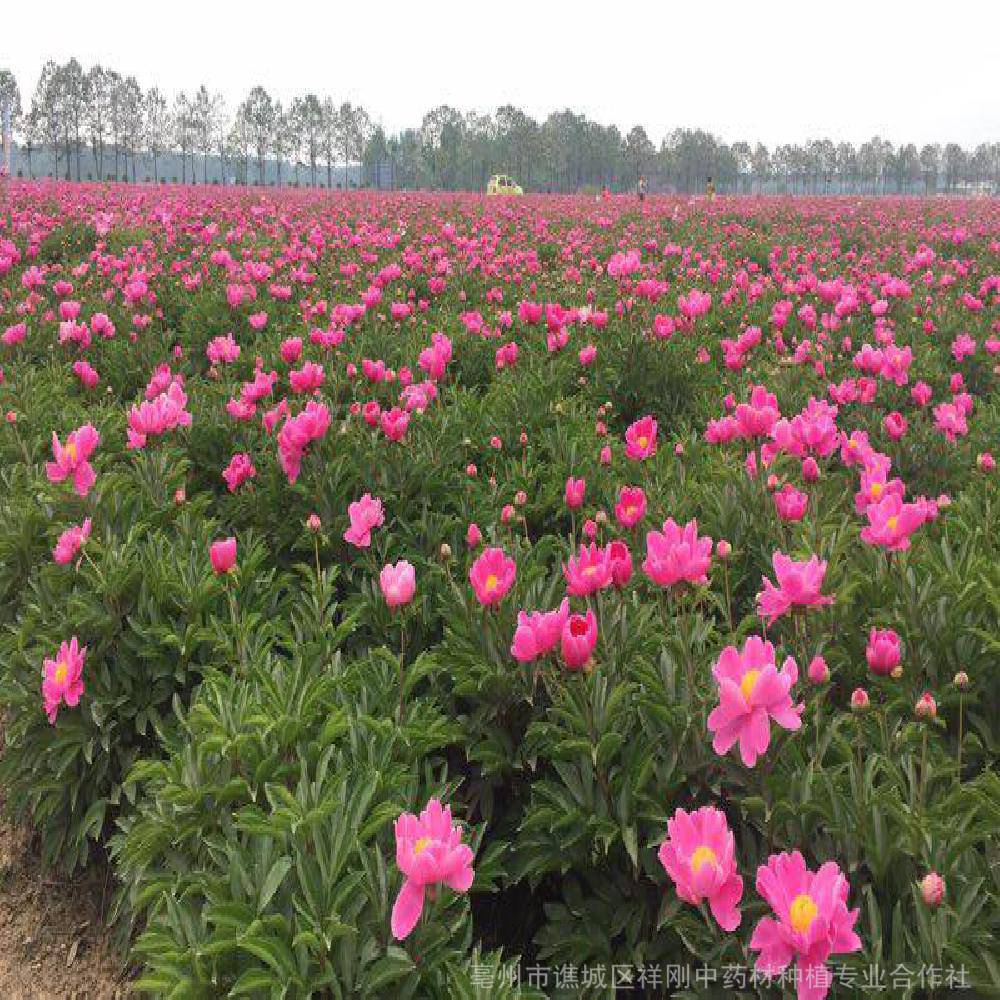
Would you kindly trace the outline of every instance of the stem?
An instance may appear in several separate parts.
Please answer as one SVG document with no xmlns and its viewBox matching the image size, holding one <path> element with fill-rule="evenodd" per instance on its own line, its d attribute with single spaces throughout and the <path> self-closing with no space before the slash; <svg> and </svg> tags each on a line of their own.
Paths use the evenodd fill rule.
<svg viewBox="0 0 1000 1000">
<path fill-rule="evenodd" d="M 85 545 L 81 547 L 81 551 L 84 558 L 94 571 L 102 585 L 104 584 L 102 573 L 96 564 L 86 550 L 86 546 Z"/>
<path fill-rule="evenodd" d="M 230 609 L 231 619 L 234 631 L 237 654 L 242 671 L 246 673 L 247 665 L 245 647 L 243 641 L 241 628 L 238 617 L 234 592 L 227 582 L 227 596 Z"/>
<path fill-rule="evenodd" d="M 822 704 L 825 689 L 821 687 L 818 692 L 816 700 L 815 729 L 815 744 L 816 750 L 817 766 L 821 766 L 820 753 L 820 743 Z"/>
<path fill-rule="evenodd" d="M 723 566 L 725 593 L 726 598 L 727 616 L 730 634 L 734 631 L 730 583 L 728 570 L 728 566 L 725 562 Z"/>
<path fill-rule="evenodd" d="M 314 536 L 314 544 L 315 560 L 317 580 L 317 585 L 321 584 L 322 576 L 320 563 L 319 546 L 319 542 L 318 537 Z"/>
<path fill-rule="evenodd" d="M 919 799 L 918 801 L 921 818 L 923 818 L 925 796 L 927 780 L 927 726 L 924 722 L 922 738 L 921 763 L 921 774 L 919 790 Z"/>
<path fill-rule="evenodd" d="M 400 646 L 398 676 L 398 684 L 399 698 L 397 716 L 397 724 L 402 724 L 404 713 L 404 677 L 406 638 L 405 629 L 405 621 L 401 612 L 400 617 Z"/>
<path fill-rule="evenodd" d="M 959 702 L 958 730 L 957 765 L 957 775 L 958 783 L 961 784 L 963 736 L 964 695 L 960 693 Z"/>
</svg>

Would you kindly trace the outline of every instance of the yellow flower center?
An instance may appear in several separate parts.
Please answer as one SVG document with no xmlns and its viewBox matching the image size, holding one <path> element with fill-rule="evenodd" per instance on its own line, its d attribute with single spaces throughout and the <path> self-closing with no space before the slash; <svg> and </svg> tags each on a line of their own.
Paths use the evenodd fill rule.
<svg viewBox="0 0 1000 1000">
<path fill-rule="evenodd" d="M 59 661 L 54 672 L 54 680 L 59 684 L 65 684 L 68 674 L 68 667 L 65 661 Z"/>
<path fill-rule="evenodd" d="M 431 838 L 427 837 L 420 837 L 414 845 L 413 851 L 416 856 L 420 854 L 432 843 Z"/>
<path fill-rule="evenodd" d="M 700 845 L 691 855 L 690 863 L 692 871 L 696 873 L 706 864 L 718 865 L 718 858 L 716 852 L 711 848 L 705 845 Z"/>
<path fill-rule="evenodd" d="M 64 450 L 65 455 L 69 457 L 70 461 L 76 461 L 78 457 L 78 452 L 76 444 L 72 442 L 68 442 L 65 447 Z"/>
<path fill-rule="evenodd" d="M 490 591 L 497 588 L 498 582 L 498 577 L 494 574 L 489 574 L 486 579 L 485 584 L 485 590 Z"/>
<path fill-rule="evenodd" d="M 881 482 L 874 482 L 871 487 L 871 493 L 872 497 L 878 499 L 881 495 L 883 491 L 884 487 Z"/>
<path fill-rule="evenodd" d="M 798 895 L 792 902 L 789 912 L 789 918 L 794 930 L 799 933 L 806 933 L 818 915 L 818 909 L 813 899 L 807 893 Z"/>
<path fill-rule="evenodd" d="M 891 531 L 895 531 L 897 527 L 898 523 L 898 518 L 895 516 L 891 516 L 887 521 L 887 526 Z"/>
<path fill-rule="evenodd" d="M 648 445 L 648 437 L 644 435 L 638 438 L 638 443 L 641 448 L 646 448 Z"/>
<path fill-rule="evenodd" d="M 760 670 L 752 669 L 745 673 L 741 681 L 740 687 L 745 699 L 749 701 L 760 675 Z"/>
</svg>

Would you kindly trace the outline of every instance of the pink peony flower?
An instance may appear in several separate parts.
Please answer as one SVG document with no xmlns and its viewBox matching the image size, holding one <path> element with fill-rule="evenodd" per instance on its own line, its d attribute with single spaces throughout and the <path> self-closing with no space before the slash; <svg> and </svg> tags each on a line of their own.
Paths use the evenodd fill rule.
<svg viewBox="0 0 1000 1000">
<path fill-rule="evenodd" d="M 777 587 L 767 578 L 762 579 L 764 590 L 757 595 L 757 611 L 770 624 L 791 609 L 799 607 L 815 607 L 832 604 L 835 597 L 821 594 L 827 563 L 813 556 L 806 562 L 796 562 L 778 550 L 771 559 L 777 582 Z"/>
<path fill-rule="evenodd" d="M 78 645 L 78 639 L 74 635 L 69 642 L 62 642 L 55 659 L 45 659 L 42 686 L 44 708 L 50 724 L 54 726 L 61 703 L 73 708 L 78 704 L 84 690 L 82 675 L 87 649 Z"/>
<path fill-rule="evenodd" d="M 83 385 L 88 389 L 95 389 L 99 382 L 99 376 L 97 371 L 87 362 L 83 360 L 77 360 L 72 367 L 74 373 Z"/>
<path fill-rule="evenodd" d="M 228 466 L 222 471 L 222 477 L 226 481 L 229 492 L 234 493 L 243 483 L 256 476 L 256 470 L 249 455 L 245 453 L 238 453 L 233 455 Z"/>
<path fill-rule="evenodd" d="M 900 662 L 901 656 L 901 647 L 899 637 L 895 631 L 891 629 L 880 630 L 873 627 L 870 632 L 866 649 L 866 657 L 869 667 L 874 674 L 881 676 L 888 676 Z"/>
<path fill-rule="evenodd" d="M 64 565 L 72 561 L 90 536 L 92 524 L 91 518 L 86 518 L 81 525 L 72 526 L 63 532 L 60 536 L 53 551 L 53 559 L 57 564 Z"/>
<path fill-rule="evenodd" d="M 127 418 L 127 448 L 131 450 L 144 447 L 149 435 L 158 436 L 180 427 L 189 427 L 192 422 L 192 415 L 186 410 L 187 398 L 179 381 L 174 380 L 169 382 L 165 390 L 131 408 Z"/>
<path fill-rule="evenodd" d="M 596 645 L 597 639 L 597 622 L 593 611 L 589 609 L 585 615 L 575 614 L 569 615 L 563 624 L 560 645 L 561 657 L 569 670 L 578 670 L 586 666 Z"/>
<path fill-rule="evenodd" d="M 566 479 L 565 492 L 565 502 L 567 507 L 572 510 L 578 509 L 582 506 L 584 499 L 586 487 L 586 481 L 582 478 L 576 479 L 570 477 Z"/>
<path fill-rule="evenodd" d="M 880 545 L 891 551 L 907 550 L 910 546 L 910 535 L 923 525 L 927 518 L 927 512 L 923 506 L 917 503 L 908 503 L 904 501 L 900 492 L 886 492 L 881 499 L 868 505 L 864 511 L 869 523 L 861 532 L 861 539 L 869 545 Z"/>
<path fill-rule="evenodd" d="M 943 402 L 936 405 L 933 410 L 936 428 L 942 431 L 949 442 L 954 443 L 958 437 L 966 435 L 968 431 L 965 411 L 960 405 L 954 402 Z"/>
<path fill-rule="evenodd" d="M 754 767 L 758 756 L 766 751 L 770 741 L 770 719 L 791 732 L 800 728 L 803 705 L 793 705 L 790 692 L 799 674 L 793 658 L 788 657 L 780 670 L 776 669 L 774 646 L 756 636 L 750 636 L 741 652 L 734 646 L 726 646 L 712 670 L 719 688 L 720 703 L 708 716 L 708 730 L 714 734 L 713 747 L 717 754 L 724 756 L 738 740 L 743 763 L 748 767 Z"/>
<path fill-rule="evenodd" d="M 521 609 L 518 614 L 518 624 L 512 641 L 511 654 L 519 663 L 529 663 L 549 654 L 559 644 L 564 625 L 570 614 L 568 598 L 564 598 L 559 608 L 553 611 L 528 613 Z"/>
<path fill-rule="evenodd" d="M 500 547 L 487 547 L 474 562 L 469 573 L 469 579 L 479 603 L 485 607 L 498 603 L 512 587 L 516 576 L 516 562 L 508 557 Z"/>
<path fill-rule="evenodd" d="M 626 455 L 630 458 L 637 460 L 642 460 L 655 455 L 657 447 L 657 421 L 651 416 L 645 416 L 631 424 L 626 431 Z"/>
<path fill-rule="evenodd" d="M 886 415 L 883 421 L 883 425 L 886 432 L 893 441 L 901 439 L 905 434 L 908 428 L 908 424 L 904 416 L 899 411 L 894 411 Z"/>
<path fill-rule="evenodd" d="M 709 805 L 690 813 L 679 807 L 668 822 L 668 833 L 658 852 L 658 859 L 675 885 L 678 898 L 696 906 L 707 898 L 714 918 L 723 930 L 731 933 L 740 925 L 741 916 L 738 906 L 743 894 L 743 881 L 737 870 L 734 835 L 728 826 L 724 813 Z"/>
<path fill-rule="evenodd" d="M 383 504 L 381 498 L 373 498 L 369 493 L 365 493 L 360 499 L 349 504 L 348 513 L 350 524 L 343 537 L 348 544 L 358 548 L 368 548 L 371 543 L 371 533 L 372 529 L 383 526 L 385 520 Z"/>
<path fill-rule="evenodd" d="M 618 500 L 614 508 L 617 521 L 622 527 L 631 528 L 641 521 L 645 515 L 647 503 L 644 490 L 640 487 L 625 486 L 619 491 Z"/>
<path fill-rule="evenodd" d="M 752 386 L 749 403 L 741 403 L 736 406 L 734 416 L 739 436 L 745 438 L 768 437 L 780 416 L 775 394 L 770 393 L 761 385 Z"/>
<path fill-rule="evenodd" d="M 235 536 L 212 542 L 210 549 L 210 560 L 214 573 L 219 575 L 231 572 L 235 568 L 237 557 L 237 542 Z"/>
<path fill-rule="evenodd" d="M 379 581 L 382 593 L 388 607 L 395 608 L 407 605 L 412 601 L 415 593 L 415 571 L 413 566 L 405 560 L 401 560 L 394 565 L 388 564 L 381 570 Z"/>
<path fill-rule="evenodd" d="M 96 479 L 96 475 L 90 463 L 89 459 L 100 442 L 100 436 L 92 424 L 85 424 L 68 435 L 65 445 L 61 445 L 54 431 L 52 437 L 52 448 L 54 461 L 46 463 L 46 473 L 50 482 L 59 483 L 72 476 L 75 492 L 82 497 L 87 497 Z"/>
<path fill-rule="evenodd" d="M 476 548 L 480 543 L 482 539 L 482 533 L 478 526 L 475 522 L 470 522 L 467 529 L 466 536 L 466 543 L 469 548 Z"/>
<path fill-rule="evenodd" d="M 388 411 L 382 412 L 380 419 L 380 425 L 384 434 L 393 442 L 400 442 L 405 436 L 410 419 L 410 414 L 398 407 L 393 407 Z"/>
<path fill-rule="evenodd" d="M 563 565 L 563 571 L 567 584 L 567 591 L 572 596 L 585 596 L 610 586 L 612 581 L 611 566 L 608 552 L 592 542 L 589 546 L 581 545 L 577 556 L 571 555 L 567 563 Z"/>
<path fill-rule="evenodd" d="M 815 685 L 819 685 L 828 681 L 830 676 L 830 672 L 824 657 L 818 654 L 810 661 L 807 670 L 807 675 L 810 682 Z"/>
<path fill-rule="evenodd" d="M 627 585 L 633 575 L 633 563 L 631 553 L 625 541 L 618 539 L 611 542 L 607 547 L 607 555 L 610 566 L 612 582 L 615 587 L 620 589 Z"/>
<path fill-rule="evenodd" d="M 419 816 L 404 812 L 395 820 L 396 862 L 404 877 L 404 882 L 394 904 L 391 917 L 391 932 L 397 940 L 405 939 L 413 930 L 422 912 L 427 887 L 443 884 L 457 892 L 466 893 L 471 886 L 474 878 L 472 850 L 462 842 L 462 827 L 452 824 L 450 808 L 442 805 L 438 799 L 432 797 Z"/>
<path fill-rule="evenodd" d="M 303 344 L 302 339 L 298 337 L 289 337 L 282 341 L 280 348 L 280 354 L 283 361 L 287 364 L 292 364 L 298 361 L 301 356 Z"/>
<path fill-rule="evenodd" d="M 766 864 L 758 868 L 756 883 L 757 891 L 771 906 L 778 918 L 764 917 L 758 922 L 751 937 L 750 948 L 760 953 L 756 963 L 757 971 L 768 976 L 778 976 L 795 957 L 797 964 L 798 1000 L 824 1000 L 833 979 L 826 965 L 829 955 L 855 952 L 861 949 L 861 942 L 854 930 L 859 911 L 847 909 L 849 884 L 836 863 L 827 861 L 814 873 L 809 870 L 801 854 L 796 851 L 771 856 Z"/>
<path fill-rule="evenodd" d="M 808 504 L 808 495 L 798 490 L 791 483 L 786 483 L 781 490 L 774 493 L 773 498 L 779 517 L 785 522 L 797 522 L 803 520 Z"/>
<path fill-rule="evenodd" d="M 706 536 L 698 537 L 696 520 L 689 521 L 682 529 L 671 517 L 664 523 L 662 532 L 647 532 L 647 555 L 642 567 L 645 574 L 658 586 L 668 587 L 680 582 L 706 584 L 713 546 L 712 538 Z"/>
<path fill-rule="evenodd" d="M 922 899 L 928 907 L 935 908 L 939 906 L 943 900 L 945 889 L 945 883 L 942 877 L 935 871 L 930 871 L 921 880 L 919 884 Z"/>
<path fill-rule="evenodd" d="M 314 401 L 309 401 L 304 410 L 295 417 L 287 419 L 277 436 L 279 462 L 288 479 L 289 484 L 295 484 L 301 470 L 301 462 L 307 448 L 314 441 L 324 437 L 329 427 L 330 419 L 329 410 L 324 404 Z"/>
</svg>

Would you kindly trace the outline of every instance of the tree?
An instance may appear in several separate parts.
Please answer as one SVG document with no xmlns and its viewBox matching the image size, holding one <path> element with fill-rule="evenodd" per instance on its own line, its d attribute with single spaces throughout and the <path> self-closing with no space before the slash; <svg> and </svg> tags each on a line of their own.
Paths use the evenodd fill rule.
<svg viewBox="0 0 1000 1000">
<path fill-rule="evenodd" d="M 88 86 L 87 77 L 78 61 L 74 57 L 56 71 L 56 85 L 60 94 L 61 110 L 64 120 L 63 130 L 67 140 L 67 180 L 69 176 L 69 140 L 71 139 L 75 154 L 76 180 L 81 180 L 81 154 L 86 115 L 88 108 Z"/>
<path fill-rule="evenodd" d="M 296 123 L 296 129 L 299 135 L 302 149 L 308 160 L 310 171 L 310 185 L 316 186 L 317 163 L 322 151 L 324 128 L 324 119 L 323 106 L 315 94 L 309 93 L 302 97 L 296 97 L 293 101 L 290 112 Z"/>
<path fill-rule="evenodd" d="M 10 114 L 10 121 L 11 131 L 17 131 L 20 125 L 22 113 L 21 104 L 21 91 L 17 84 L 17 79 L 9 69 L 0 69 L 0 117 L 6 109 Z M 31 153 L 29 149 L 28 154 L 28 173 L 31 174 Z M 2 127 L 2 120 L 0 120 L 0 127 Z"/>
<path fill-rule="evenodd" d="M 10 70 L 0 68 L 0 107 L 10 104 L 12 120 L 18 119 L 22 115 L 21 94 L 15 76 Z"/>
<path fill-rule="evenodd" d="M 212 124 L 212 138 L 218 153 L 219 163 L 220 183 L 226 184 L 229 153 L 229 125 L 225 102 L 221 94 L 216 94 L 215 99 L 215 112 Z"/>
<path fill-rule="evenodd" d="M 290 157 L 295 160 L 297 169 L 298 154 L 301 144 L 294 116 L 284 110 L 280 101 L 275 103 L 275 120 L 272 143 L 276 161 L 277 183 L 280 187 L 282 180 L 282 173 L 285 160 Z"/>
<path fill-rule="evenodd" d="M 158 159 L 171 144 L 174 125 L 165 96 L 154 86 L 145 95 L 143 110 L 143 130 L 144 144 L 152 160 L 153 182 L 159 180 L 158 169 Z"/>
<path fill-rule="evenodd" d="M 964 175 L 967 159 L 965 152 L 957 143 L 949 143 L 944 147 L 943 162 L 945 175 L 946 189 L 950 192 L 954 190 L 956 185 Z"/>
<path fill-rule="evenodd" d="M 117 72 L 111 71 L 109 75 L 110 96 L 109 101 L 109 119 L 110 131 L 114 149 L 115 165 L 114 176 L 116 180 L 120 178 L 120 164 L 126 145 L 126 119 L 129 109 L 126 104 L 130 98 L 125 81 Z"/>
<path fill-rule="evenodd" d="M 761 143 L 757 143 L 754 148 L 752 159 L 752 173 L 758 184 L 758 192 L 769 181 L 772 170 L 770 154 L 767 146 Z"/>
<path fill-rule="evenodd" d="M 453 172 L 453 165 L 464 127 L 464 120 L 458 111 L 447 105 L 441 105 L 425 113 L 420 130 L 420 140 L 423 153 L 430 175 L 431 187 L 445 187 L 447 177 Z"/>
<path fill-rule="evenodd" d="M 131 160 L 132 182 L 136 181 L 136 156 L 142 141 L 144 105 L 143 92 L 136 79 L 130 75 L 122 81 L 120 92 L 121 136 L 124 154 L 124 163 L 126 180 L 128 176 L 129 160 Z"/>
<path fill-rule="evenodd" d="M 104 179 L 104 158 L 105 140 L 109 133 L 109 123 L 112 85 L 113 81 L 112 75 L 100 65 L 94 65 L 87 74 L 87 90 L 88 96 L 86 122 L 91 144 L 95 173 L 99 181 Z"/>
<path fill-rule="evenodd" d="M 896 154 L 895 161 L 897 188 L 900 193 L 904 193 L 918 180 L 920 173 L 920 163 L 917 148 L 913 143 L 901 145 Z"/>
<path fill-rule="evenodd" d="M 203 155 L 203 183 L 208 184 L 208 161 L 216 141 L 217 125 L 221 103 L 221 97 L 210 94 L 206 86 L 202 83 L 190 103 L 190 113 L 194 147 Z"/>
<path fill-rule="evenodd" d="M 23 114 L 21 100 L 21 94 L 14 74 L 6 69 L 0 69 L 0 113 L 5 107 L 10 109 L 12 131 L 17 130 Z"/>
<path fill-rule="evenodd" d="M 937 180 L 940 167 L 941 151 L 940 146 L 936 144 L 927 144 L 922 147 L 919 156 L 920 166 L 923 176 L 925 193 L 937 191 Z"/>
<path fill-rule="evenodd" d="M 385 132 L 381 125 L 377 125 L 373 130 L 365 149 L 363 160 L 363 175 L 365 184 L 380 189 L 383 185 L 383 165 L 389 158 L 389 147 Z"/>
<path fill-rule="evenodd" d="M 366 110 L 360 106 L 353 106 L 348 103 L 341 106 L 341 139 L 345 162 L 345 190 L 348 186 L 347 175 L 347 166 L 348 160 L 360 164 L 363 158 L 365 149 L 372 130 L 371 120 Z"/>
<path fill-rule="evenodd" d="M 336 160 L 341 129 L 339 112 L 331 98 L 327 97 L 322 104 L 322 121 L 321 150 L 326 166 L 327 182 L 326 186 L 329 190 L 333 187 L 333 166 Z"/>
<path fill-rule="evenodd" d="M 265 185 L 265 167 L 266 155 L 273 142 L 276 122 L 276 110 L 273 100 L 262 86 L 256 85 L 250 92 L 241 106 L 242 115 L 247 127 L 251 144 L 257 152 L 258 184 Z"/>
<path fill-rule="evenodd" d="M 251 143 L 250 131 L 241 106 L 237 111 L 233 124 L 228 137 L 228 146 L 237 165 L 237 182 L 245 185 L 249 183 L 249 162 Z"/>
<path fill-rule="evenodd" d="M 173 126 L 173 144 L 180 152 L 182 164 L 182 183 L 187 184 L 187 168 L 188 156 L 193 154 L 195 143 L 195 130 L 192 103 L 183 91 L 175 95 L 174 103 L 171 118 Z M 192 181 L 194 171 L 192 165 Z"/>
<path fill-rule="evenodd" d="M 65 153 L 68 164 L 68 135 L 63 145 L 64 127 L 61 87 L 58 75 L 58 67 L 55 62 L 50 60 L 43 67 L 32 100 L 30 114 L 30 126 L 40 145 L 49 149 L 52 157 L 54 177 L 58 171 L 60 162 Z"/>
<path fill-rule="evenodd" d="M 836 168 L 840 183 L 841 193 L 857 179 L 859 169 L 858 156 L 853 144 L 846 142 L 839 142 L 836 149 Z"/>
<path fill-rule="evenodd" d="M 990 179 L 993 171 L 995 144 L 980 143 L 976 148 L 969 159 L 969 165 L 977 186 L 982 186 Z"/>
<path fill-rule="evenodd" d="M 624 141 L 622 148 L 623 157 L 628 161 L 635 175 L 635 182 L 637 183 L 642 172 L 644 163 L 655 155 L 655 150 L 644 128 L 640 125 L 636 125 L 630 131 Z"/>
</svg>

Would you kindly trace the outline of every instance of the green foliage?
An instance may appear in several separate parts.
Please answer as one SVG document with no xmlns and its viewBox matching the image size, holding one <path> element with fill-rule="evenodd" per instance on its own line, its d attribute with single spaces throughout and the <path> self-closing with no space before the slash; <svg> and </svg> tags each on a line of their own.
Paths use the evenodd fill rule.
<svg viewBox="0 0 1000 1000">
<path fill-rule="evenodd" d="M 767 909 L 754 888 L 755 871 L 776 851 L 801 850 L 812 868 L 834 859 L 847 875 L 864 950 L 842 958 L 849 969 L 962 965 L 980 995 L 1000 989 L 997 719 L 1000 691 L 1000 578 L 996 478 L 975 471 L 975 454 L 994 446 L 1000 413 L 992 362 L 981 352 L 960 367 L 976 402 L 968 436 L 951 445 L 903 387 L 883 378 L 874 402 L 842 407 L 839 427 L 867 431 L 913 494 L 950 497 L 904 553 L 865 546 L 854 501 L 858 475 L 831 454 L 806 486 L 798 458 L 779 453 L 757 479 L 743 469 L 750 442 L 706 443 L 705 423 L 765 383 L 789 417 L 853 372 L 852 350 L 878 337 L 867 309 L 824 332 L 825 371 L 776 355 L 770 313 L 778 298 L 820 298 L 787 290 L 806 247 L 818 248 L 808 267 L 862 284 L 866 267 L 901 273 L 914 218 L 858 208 L 680 208 L 677 214 L 567 204 L 544 223 L 527 201 L 496 208 L 404 197 L 315 204 L 299 194 L 280 204 L 265 197 L 177 206 L 169 228 L 148 204 L 98 250 L 82 207 L 39 223 L 37 263 L 50 268 L 39 302 L 58 308 L 49 286 L 94 253 L 91 269 L 72 276 L 84 318 L 106 311 L 118 330 L 84 352 L 101 376 L 97 392 L 85 391 L 71 372 L 77 345 L 58 342 L 58 321 L 28 310 L 26 341 L 11 348 L 0 399 L 18 418 L 0 429 L 0 701 L 5 713 L 0 779 L 8 812 L 36 828 L 44 860 L 71 872 L 103 856 L 119 878 L 114 913 L 133 950 L 139 992 L 159 996 L 495 998 L 544 995 L 555 987 L 510 982 L 510 966 L 752 965 L 748 936 Z M 714 752 L 706 721 L 719 696 L 711 670 L 723 649 L 763 632 L 755 602 L 776 550 L 826 560 L 831 607 L 777 620 L 766 637 L 799 664 L 803 727 L 792 734 L 772 726 L 770 749 L 753 770 Z M 635 564 L 631 582 L 572 603 L 596 614 L 599 641 L 586 670 L 567 671 L 555 655 L 523 666 L 510 653 L 518 612 L 555 609 L 567 592 L 563 570 L 588 517 L 600 542 L 626 541 Z M 434 796 L 447 800 L 475 852 L 475 881 L 468 895 L 441 889 L 404 942 L 392 939 L 389 917 L 402 880 L 394 860 L 393 820 Z M 723 934 L 706 908 L 681 903 L 657 856 L 671 814 L 711 803 L 726 812 L 745 885 L 740 930 Z M 982 342 L 993 319 L 957 307 L 995 268 L 988 219 L 964 246 L 939 239 L 937 335 L 919 334 L 918 295 L 891 303 L 897 341 L 914 347 L 913 371 L 943 401 L 950 392 L 952 338 L 967 328 Z M 320 394 L 332 421 L 290 485 L 260 415 L 283 395 L 299 410 L 278 345 L 293 334 L 325 372 Z M 642 573 L 645 533 L 670 517 L 733 547 L 700 585 L 660 590 Z M 434 398 L 397 444 L 363 422 L 352 403 L 398 404 L 403 367 L 420 382 L 417 361 L 433 330 L 446 331 L 456 350 Z M 184 374 L 193 424 L 127 450 L 125 419 L 162 363 Z M 101 432 L 95 491 L 85 500 L 44 476 L 52 439 L 87 421 Z M 72 634 L 87 646 L 83 698 L 49 725 L 41 703 L 42 663 Z M 468 585 L 470 521 L 518 562 L 516 585 L 497 607 L 481 608 Z M 567 348 L 549 353 L 545 326 L 500 319 L 526 299 L 607 310 L 607 326 L 574 325 Z M 644 246 L 643 267 L 670 280 L 668 297 L 615 310 L 628 293 L 600 268 L 622 246 Z M 653 318 L 717 268 L 711 313 L 665 341 L 651 336 Z M 364 551 L 344 541 L 348 505 L 366 492 L 384 499 L 385 519 Z M 901 677 L 870 674 L 864 652 L 870 628 L 894 627 L 904 648 Z M 414 564 L 418 591 L 409 608 L 391 612 L 378 589 L 378 570 L 402 558 Z M 648 413 L 659 421 L 658 452 L 640 464 L 622 454 L 627 425 Z M 718 342 L 755 323 L 767 332 L 744 369 L 720 366 Z M 259 366 L 279 381 L 245 422 L 225 410 Z M 807 489 L 808 515 L 796 524 L 778 519 L 766 476 Z M 643 486 L 649 511 L 635 530 L 616 525 L 613 508 L 624 484 Z M 54 565 L 50 551 L 63 530 L 90 517 L 93 535 L 70 565 Z M 207 556 L 212 540 L 238 538 L 237 573 L 216 578 Z M 251 454 L 257 475 L 231 494 L 220 473 L 235 452 Z M 348 325 L 332 314 L 376 282 L 384 298 Z M 242 352 L 232 364 L 210 364 L 205 346 L 232 330 Z M 155 298 L 125 303 L 120 281 L 143 268 Z M 347 372 L 363 358 L 382 359 L 398 376 L 380 383 Z M 926 906 L 918 882 L 932 869 L 946 881 L 942 906 Z M 563 495 L 568 475 L 587 479 L 584 509 L 570 512 Z M 309 341 L 309 330 L 346 326 L 344 342 L 330 351 Z M 910 420 L 905 438 L 891 442 L 882 421 L 897 408 Z M 937 698 L 937 719 L 917 721 L 913 706 L 926 689 Z M 496 337 L 467 333 L 458 316 L 478 310 Z M 495 350 L 509 339 L 520 345 L 517 364 L 497 370 Z M 804 668 L 820 652 L 831 682 L 808 684 Z M 612 987 L 595 983 L 549 995 L 612 997 Z M 784 335 L 789 346 L 816 335 L 792 316 Z M 660 250 L 677 240 L 694 249 L 701 267 Z M 241 269 L 250 260 L 274 266 L 271 278 L 251 281 Z M 229 305 L 230 282 L 254 288 L 254 302 Z M 391 303 L 417 300 L 414 317 L 392 321 Z M 871 696 L 867 712 L 849 710 L 856 687 Z M 21 302 L 16 267 L 0 284 Z M 585 342 L 599 350 L 591 367 L 577 360 Z M 752 296 L 734 274 L 761 283 Z M 268 312 L 260 331 L 246 316 Z"/>
</svg>

